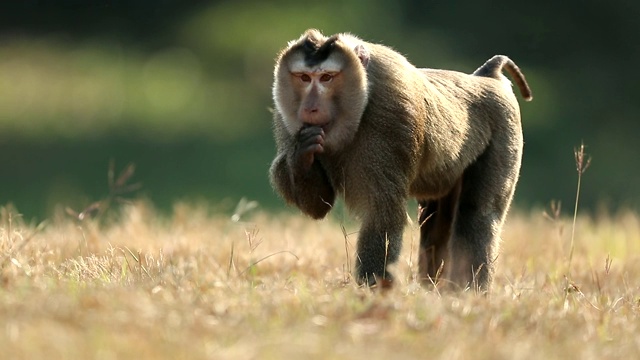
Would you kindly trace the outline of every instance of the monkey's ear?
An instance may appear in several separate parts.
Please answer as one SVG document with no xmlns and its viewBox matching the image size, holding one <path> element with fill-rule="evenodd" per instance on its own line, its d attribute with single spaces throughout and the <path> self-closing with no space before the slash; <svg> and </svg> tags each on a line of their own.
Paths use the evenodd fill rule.
<svg viewBox="0 0 640 360">
<path fill-rule="evenodd" d="M 354 50 L 357 56 L 360 60 L 364 68 L 366 69 L 370 58 L 370 54 L 368 50 L 364 45 L 360 44 L 355 47 Z"/>
</svg>

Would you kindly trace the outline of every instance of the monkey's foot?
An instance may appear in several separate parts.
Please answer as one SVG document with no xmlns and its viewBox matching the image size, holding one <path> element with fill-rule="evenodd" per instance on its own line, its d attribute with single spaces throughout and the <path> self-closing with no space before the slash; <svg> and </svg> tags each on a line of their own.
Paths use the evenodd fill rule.
<svg viewBox="0 0 640 360">
<path fill-rule="evenodd" d="M 385 272 L 384 276 L 380 276 L 373 273 L 357 274 L 357 283 L 361 286 L 365 287 L 374 288 L 380 287 L 384 289 L 389 288 L 393 285 L 394 279 L 393 275 L 388 272 Z"/>
</svg>

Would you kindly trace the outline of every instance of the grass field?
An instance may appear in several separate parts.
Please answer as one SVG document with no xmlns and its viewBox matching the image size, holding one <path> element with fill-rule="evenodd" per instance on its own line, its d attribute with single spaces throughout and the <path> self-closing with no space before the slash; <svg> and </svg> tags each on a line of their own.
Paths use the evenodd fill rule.
<svg viewBox="0 0 640 360">
<path fill-rule="evenodd" d="M 492 293 L 486 297 L 467 292 L 445 295 L 416 283 L 418 230 L 415 223 L 406 228 L 402 257 L 393 270 L 398 280 L 392 290 L 373 290 L 356 287 L 350 274 L 358 223 L 333 220 L 315 222 L 300 216 L 275 216 L 258 212 L 231 219 L 203 206 L 176 205 L 171 216 L 161 216 L 143 202 L 124 207 L 112 220 L 80 222 L 62 215 L 40 227 L 23 223 L 14 210 L 3 209 L 0 244 L 0 355 L 7 359 L 301 359 L 348 358 L 383 359 L 631 359 L 640 356 L 640 216 L 630 212 L 577 219 L 574 255 L 569 265 L 571 219 L 549 220 L 539 211 L 528 214 L 512 210 L 503 235 L 503 243 Z"/>
</svg>

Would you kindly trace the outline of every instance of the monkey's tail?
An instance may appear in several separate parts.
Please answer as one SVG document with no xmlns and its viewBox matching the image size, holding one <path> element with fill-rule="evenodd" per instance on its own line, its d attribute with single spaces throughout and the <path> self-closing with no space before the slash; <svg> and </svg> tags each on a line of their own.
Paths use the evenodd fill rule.
<svg viewBox="0 0 640 360">
<path fill-rule="evenodd" d="M 495 55 L 475 71 L 472 75 L 488 77 L 499 79 L 503 68 L 509 73 L 518 87 L 525 101 L 532 101 L 532 93 L 526 81 L 525 77 L 517 65 L 510 59 L 506 56 L 502 55 Z"/>
</svg>

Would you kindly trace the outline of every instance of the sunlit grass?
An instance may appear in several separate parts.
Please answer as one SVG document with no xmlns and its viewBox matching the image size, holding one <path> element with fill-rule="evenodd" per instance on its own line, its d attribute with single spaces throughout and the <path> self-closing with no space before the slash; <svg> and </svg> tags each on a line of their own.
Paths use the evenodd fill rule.
<svg viewBox="0 0 640 360">
<path fill-rule="evenodd" d="M 469 293 L 443 294 L 416 284 L 416 248 L 419 234 L 414 224 L 407 228 L 402 257 L 393 269 L 398 279 L 393 289 L 383 292 L 356 287 L 348 271 L 357 235 L 357 224 L 345 223 L 346 239 L 337 220 L 314 222 L 299 216 L 275 216 L 259 212 L 225 217 L 203 206 L 176 205 L 171 216 L 159 216 L 151 206 L 139 203 L 126 207 L 112 220 L 78 222 L 62 215 L 41 226 L 23 223 L 13 209 L 3 211 L 0 245 L 2 280 L 0 288 L 0 345 L 6 358 L 339 358 L 343 357 L 370 358 L 631 358 L 640 351 L 640 294 L 637 279 L 640 274 L 640 218 L 630 211 L 596 218 L 577 217 L 570 285 L 565 279 L 570 235 L 558 229 L 572 220 L 561 218 L 552 223 L 539 212 L 528 214 L 514 212 L 508 221 L 493 290 L 488 298 Z"/>
</svg>

